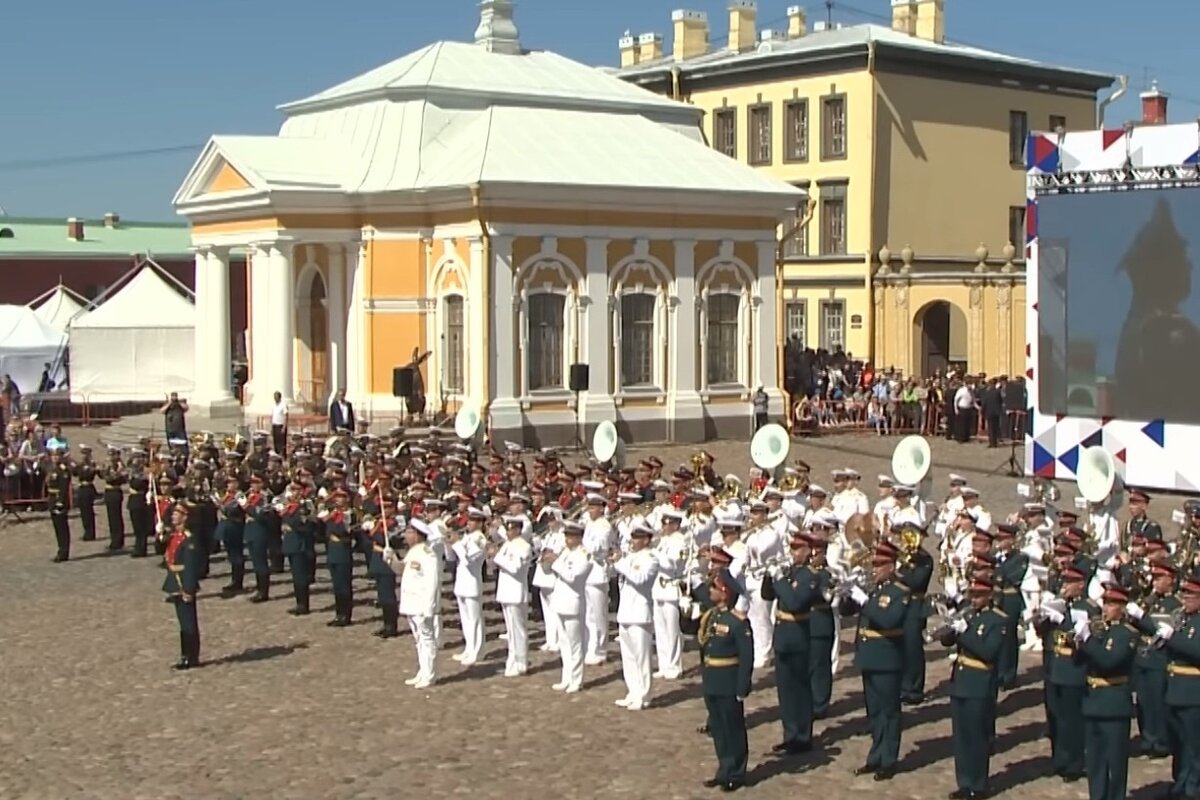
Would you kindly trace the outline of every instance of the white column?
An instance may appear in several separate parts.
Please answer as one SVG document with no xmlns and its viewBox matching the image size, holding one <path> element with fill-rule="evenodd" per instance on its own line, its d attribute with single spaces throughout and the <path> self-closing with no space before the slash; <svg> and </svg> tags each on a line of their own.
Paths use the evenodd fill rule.
<svg viewBox="0 0 1200 800">
<path fill-rule="evenodd" d="M 328 258 L 327 299 L 330 361 L 328 371 L 330 396 L 346 386 L 346 297 L 345 284 L 346 261 L 345 246 L 339 242 L 327 245 Z"/>
<path fill-rule="evenodd" d="M 583 401 L 584 407 L 580 409 L 582 422 L 589 425 L 606 420 L 615 420 L 616 412 L 610 389 L 610 355 L 612 351 L 612 343 L 609 335 L 610 321 L 608 266 L 608 248 L 610 240 L 603 238 L 587 238 L 586 243 L 586 276 L 585 281 L 586 301 L 585 305 L 586 315 L 581 352 L 584 360 L 589 366 L 589 386 Z"/>
<path fill-rule="evenodd" d="M 271 395 L 278 390 L 285 400 L 292 400 L 295 394 L 294 383 L 295 354 L 294 347 L 295 278 L 292 261 L 293 246 L 286 242 L 276 242 L 271 245 L 270 256 L 271 295 L 269 301 L 273 307 L 271 349 L 268 357 L 273 365 L 274 385 L 268 390 Z"/>
<path fill-rule="evenodd" d="M 270 254 L 269 245 L 259 243 L 250 247 L 249 333 L 249 353 L 250 379 L 247 388 L 248 406 L 259 413 L 270 410 L 273 379 L 269 345 L 272 334 L 272 319 L 270 299 Z"/>
<path fill-rule="evenodd" d="M 491 264 L 484 267 L 490 270 L 490 348 L 485 355 L 489 360 L 489 370 L 491 378 L 491 396 L 490 413 L 492 426 L 498 430 L 519 429 L 523 424 L 520 402 L 516 396 L 518 344 L 516 334 L 517 309 L 513 270 L 513 238 L 505 236 L 492 238 Z"/>
<path fill-rule="evenodd" d="M 195 249 L 194 264 L 194 297 L 195 319 L 193 363 L 193 386 L 188 401 L 202 407 L 207 399 L 209 388 L 208 382 L 210 377 L 205 369 L 208 359 L 210 337 L 208 308 L 211 303 L 207 286 L 209 247 L 199 247 Z"/>
<path fill-rule="evenodd" d="M 485 262 L 484 241 L 478 237 L 469 239 L 469 270 L 464 308 L 465 336 L 464 358 L 465 380 L 464 394 L 467 402 L 478 410 L 483 408 L 488 398 L 488 388 L 484 384 L 486 360 L 480 354 L 485 354 L 485 339 L 483 325 L 483 310 L 487 301 L 483 292 L 484 273 L 488 266 Z"/>
<path fill-rule="evenodd" d="M 196 255 L 196 302 L 197 322 L 195 334 L 194 365 L 195 384 L 193 404 L 206 409 L 211 414 L 228 414 L 237 408 L 231 390 L 230 309 L 228 250 L 208 249 Z"/>
<path fill-rule="evenodd" d="M 347 255 L 345 274 L 344 295 L 347 299 L 345 325 L 345 359 L 347 396 L 350 401 L 361 405 L 360 415 L 366 413 L 368 389 L 364 365 L 365 335 L 364 291 L 365 283 L 365 243 L 350 249 Z"/>
<path fill-rule="evenodd" d="M 670 307 L 670 351 L 672 355 L 668 402 L 672 441 L 681 441 L 703 438 L 696 435 L 687 435 L 688 428 L 697 427 L 703 434 L 703 425 L 687 426 L 680 422 L 687 419 L 700 420 L 703 414 L 697 378 L 698 322 L 697 293 L 695 279 L 695 240 L 676 240 L 674 244 L 674 264 L 675 270 L 674 297 Z"/>
<path fill-rule="evenodd" d="M 783 413 L 783 396 L 779 384 L 777 352 L 777 291 L 776 268 L 777 245 L 774 240 L 757 242 L 757 294 L 758 300 L 756 318 L 757 328 L 754 332 L 756 364 L 754 371 L 755 382 L 763 387 L 769 398 L 769 412 L 774 419 Z"/>
</svg>

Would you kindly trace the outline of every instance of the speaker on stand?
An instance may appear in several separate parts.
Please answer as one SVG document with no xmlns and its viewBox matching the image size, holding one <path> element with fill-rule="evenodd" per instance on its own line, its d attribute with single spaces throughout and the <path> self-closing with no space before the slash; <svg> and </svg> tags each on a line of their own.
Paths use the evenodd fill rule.
<svg viewBox="0 0 1200 800">
<path fill-rule="evenodd" d="M 392 392 L 394 396 L 402 399 L 404 413 L 402 419 L 407 418 L 409 405 L 414 391 L 414 370 L 410 367 L 395 367 L 393 371 Z"/>
<path fill-rule="evenodd" d="M 580 393 L 588 389 L 590 376 L 589 364 L 575 363 L 569 366 L 568 387 L 575 395 L 575 428 L 574 447 L 578 450 L 584 450 L 583 435 L 580 422 Z"/>
<path fill-rule="evenodd" d="M 1023 441 L 1028 407 L 1028 398 L 1026 385 L 1024 379 L 1019 377 L 1008 381 L 1004 388 L 1004 404 L 1008 426 L 1007 434 L 1010 441 L 1010 454 L 1007 464 L 1008 470 L 1006 474 L 1010 477 L 1021 477 L 1025 474 L 1023 466 L 1016 457 L 1016 449 L 1018 440 Z"/>
</svg>

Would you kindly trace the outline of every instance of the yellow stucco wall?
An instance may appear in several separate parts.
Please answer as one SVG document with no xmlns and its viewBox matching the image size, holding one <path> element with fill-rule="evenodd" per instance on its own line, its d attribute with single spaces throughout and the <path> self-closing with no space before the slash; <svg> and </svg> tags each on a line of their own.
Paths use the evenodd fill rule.
<svg viewBox="0 0 1200 800">
<path fill-rule="evenodd" d="M 391 395 L 393 369 L 408 363 L 415 347 L 422 353 L 428 349 L 425 313 L 368 312 L 365 319 L 366 335 L 369 343 L 366 368 L 372 394 Z"/>
</svg>

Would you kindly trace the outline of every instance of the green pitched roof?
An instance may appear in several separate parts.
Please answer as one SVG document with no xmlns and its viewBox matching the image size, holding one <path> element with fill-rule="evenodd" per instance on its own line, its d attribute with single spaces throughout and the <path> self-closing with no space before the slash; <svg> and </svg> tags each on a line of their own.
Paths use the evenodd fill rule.
<svg viewBox="0 0 1200 800">
<path fill-rule="evenodd" d="M 106 227 L 103 219 L 83 220 L 84 237 L 77 241 L 68 237 L 67 219 L 9 217 L 0 215 L 0 260 L 8 258 L 125 258 L 135 254 L 169 257 L 191 258 L 190 230 L 187 224 L 120 221 L 113 227 Z"/>
</svg>

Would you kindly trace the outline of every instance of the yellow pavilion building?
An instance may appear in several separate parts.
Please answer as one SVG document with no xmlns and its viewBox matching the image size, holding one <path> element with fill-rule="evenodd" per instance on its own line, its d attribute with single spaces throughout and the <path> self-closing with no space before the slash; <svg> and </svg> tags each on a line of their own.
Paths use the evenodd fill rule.
<svg viewBox="0 0 1200 800">
<path fill-rule="evenodd" d="M 464 405 L 482 410 L 493 438 L 538 446 L 584 440 L 601 420 L 613 420 L 626 441 L 698 441 L 750 432 L 750 394 L 762 384 L 777 415 L 783 409 L 777 365 L 777 229 L 804 201 L 804 191 L 708 148 L 700 125 L 703 112 L 550 52 L 528 51 L 520 45 L 511 0 L 484 0 L 474 43 L 438 42 L 308 98 L 282 106 L 283 124 L 275 136 L 216 136 L 208 143 L 175 197 L 176 210 L 190 221 L 196 257 L 198 315 L 195 406 L 219 412 L 232 406 L 228 371 L 229 252 L 248 253 L 249 381 L 243 397 L 250 414 L 269 414 L 273 393 L 321 408 L 341 388 L 360 414 L 377 420 L 403 415 L 406 401 L 393 395 L 394 371 L 427 354 L 419 373 L 429 407 L 453 413 Z M 588 365 L 586 385 L 571 388 L 573 365 Z"/>
</svg>

